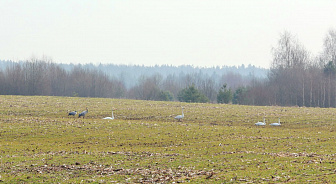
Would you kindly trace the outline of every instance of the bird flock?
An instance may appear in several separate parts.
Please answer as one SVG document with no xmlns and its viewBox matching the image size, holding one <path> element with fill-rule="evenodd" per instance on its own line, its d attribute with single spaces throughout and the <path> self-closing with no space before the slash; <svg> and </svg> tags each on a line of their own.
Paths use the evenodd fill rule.
<svg viewBox="0 0 336 184">
<path fill-rule="evenodd" d="M 183 121 L 182 120 L 184 117 L 184 111 L 183 113 L 184 107 L 181 107 L 182 111 L 182 114 L 175 117 L 173 118 L 179 121 Z M 266 125 L 265 118 L 266 117 L 263 117 L 263 121 L 260 121 L 254 124 L 257 126 L 264 126 Z M 78 118 L 83 117 L 84 120 L 85 116 L 88 112 L 88 108 L 86 108 L 86 110 L 82 112 L 78 115 Z M 272 126 L 281 126 L 280 118 L 278 118 L 278 122 L 272 123 L 268 125 Z M 113 109 L 112 107 L 112 110 L 111 117 L 106 117 L 102 119 L 113 120 L 114 120 Z M 75 116 L 77 113 L 77 111 L 73 111 L 68 113 L 68 116 Z"/>
<path fill-rule="evenodd" d="M 83 117 L 84 120 L 86 114 L 88 113 L 88 108 L 86 108 L 86 110 L 82 112 L 78 115 L 78 118 Z M 77 113 L 77 111 L 71 111 L 73 112 L 69 112 L 68 115 L 69 116 L 75 116 Z"/>
<path fill-rule="evenodd" d="M 85 116 L 88 112 L 88 108 L 86 108 L 86 110 L 82 112 L 78 115 L 78 118 L 83 117 L 84 120 Z M 180 107 L 182 108 L 182 115 L 179 115 L 174 118 L 177 119 L 179 121 L 180 121 L 184 118 L 184 114 L 183 111 L 184 107 Z M 113 109 L 112 107 L 112 112 L 111 117 L 106 117 L 102 119 L 113 120 L 114 120 Z M 68 113 L 68 116 L 75 116 L 77 113 L 77 111 L 72 111 Z"/>
<path fill-rule="evenodd" d="M 266 125 L 265 118 L 264 116 L 263 121 L 264 122 L 258 122 L 254 124 L 257 126 L 265 126 Z M 278 118 L 278 122 L 272 123 L 271 122 L 270 126 L 281 126 L 280 118 Z"/>
</svg>

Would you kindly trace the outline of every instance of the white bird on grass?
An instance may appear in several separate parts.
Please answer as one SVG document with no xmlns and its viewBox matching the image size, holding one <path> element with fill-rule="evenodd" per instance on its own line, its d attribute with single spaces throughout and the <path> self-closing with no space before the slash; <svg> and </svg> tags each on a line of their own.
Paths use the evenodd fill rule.
<svg viewBox="0 0 336 184">
<path fill-rule="evenodd" d="M 280 119 L 279 117 L 278 122 L 279 123 L 272 123 L 269 125 L 274 126 L 281 126 Z"/>
<path fill-rule="evenodd" d="M 106 119 L 113 120 L 114 119 L 113 110 L 112 108 L 112 116 L 110 117 L 106 117 L 102 119 Z"/>
<path fill-rule="evenodd" d="M 184 115 L 183 111 L 184 107 L 182 107 L 182 115 L 179 115 L 174 118 L 174 119 L 178 119 L 176 120 L 181 121 L 182 119 L 183 117 L 184 119 Z"/>
<path fill-rule="evenodd" d="M 266 125 L 265 120 L 265 116 L 263 119 L 263 122 L 258 122 L 254 124 L 258 126 L 262 126 Z"/>
</svg>

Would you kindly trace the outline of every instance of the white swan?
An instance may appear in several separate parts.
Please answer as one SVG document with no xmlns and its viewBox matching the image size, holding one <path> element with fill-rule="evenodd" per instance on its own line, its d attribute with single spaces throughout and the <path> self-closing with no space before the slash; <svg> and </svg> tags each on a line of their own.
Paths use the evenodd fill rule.
<svg viewBox="0 0 336 184">
<path fill-rule="evenodd" d="M 266 125 L 265 120 L 265 116 L 263 119 L 263 122 L 258 122 L 254 124 L 258 126 L 262 126 Z"/>
<path fill-rule="evenodd" d="M 272 123 L 269 125 L 274 126 L 281 126 L 280 119 L 279 117 L 278 122 L 279 123 Z"/>
<path fill-rule="evenodd" d="M 113 120 L 114 119 L 113 110 L 112 108 L 112 116 L 110 117 L 106 117 L 102 119 L 106 119 Z"/>
<path fill-rule="evenodd" d="M 184 115 L 183 111 L 184 107 L 182 107 L 182 115 L 179 115 L 174 118 L 180 121 L 182 120 L 183 117 L 184 119 Z"/>
</svg>

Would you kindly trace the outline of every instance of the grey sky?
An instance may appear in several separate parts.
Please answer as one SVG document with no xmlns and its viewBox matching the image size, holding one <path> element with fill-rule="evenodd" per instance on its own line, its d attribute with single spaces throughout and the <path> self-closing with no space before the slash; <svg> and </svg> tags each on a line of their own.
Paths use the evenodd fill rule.
<svg viewBox="0 0 336 184">
<path fill-rule="evenodd" d="M 272 58 L 271 53 L 272 46 L 276 46 L 280 33 L 287 31 L 295 35 L 298 39 L 312 54 L 316 55 L 322 50 L 323 40 L 329 29 L 336 29 L 336 1 L 332 0 L 244 0 L 122 0 L 116 1 L 90 0 L 0 0 L 0 60 L 22 60 L 29 59 L 33 56 L 38 57 L 46 56 L 52 58 L 54 62 L 69 63 L 101 63 L 158 65 L 167 64 L 177 65 L 188 64 L 196 66 L 212 66 L 250 64 L 264 67 L 268 67 Z"/>
</svg>

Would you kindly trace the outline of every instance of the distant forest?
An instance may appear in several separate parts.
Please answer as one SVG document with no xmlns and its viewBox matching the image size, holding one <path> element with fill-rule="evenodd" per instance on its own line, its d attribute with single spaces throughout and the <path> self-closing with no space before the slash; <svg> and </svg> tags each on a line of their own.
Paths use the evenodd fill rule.
<svg viewBox="0 0 336 184">
<path fill-rule="evenodd" d="M 130 88 L 136 86 L 141 78 L 155 75 L 159 74 L 162 78 L 183 76 L 188 75 L 193 75 L 197 74 L 201 77 L 210 76 L 218 83 L 220 78 L 223 75 L 239 75 L 243 78 L 245 77 L 254 76 L 258 78 L 267 78 L 268 69 L 257 67 L 251 65 L 229 66 L 205 67 L 196 67 L 189 65 L 176 66 L 168 65 L 157 65 L 153 66 L 135 65 L 127 65 L 105 64 L 76 64 L 57 64 L 53 63 L 63 69 L 67 72 L 71 72 L 75 68 L 80 68 L 86 70 L 96 70 L 104 73 L 111 79 L 116 79 L 122 81 L 126 88 Z M 19 64 L 23 67 L 26 62 L 44 62 L 51 63 L 53 62 L 46 58 L 42 59 L 38 59 L 34 58 L 26 61 L 20 61 L 16 62 L 10 61 L 0 61 L 0 69 L 5 69 L 10 66 L 14 64 Z M 241 84 L 233 82 L 232 85 L 236 86 Z"/>
<path fill-rule="evenodd" d="M 0 95 L 37 95 L 60 96 L 98 97 L 111 98 L 123 98 L 149 100 L 221 103 L 230 103 L 248 105 L 269 105 L 292 106 L 325 107 L 336 107 L 336 30 L 331 30 L 326 34 L 321 54 L 314 56 L 293 36 L 288 31 L 281 34 L 277 45 L 272 48 L 272 58 L 270 70 L 251 65 L 212 67 L 208 68 L 196 67 L 187 65 L 179 66 L 164 65 L 160 66 L 152 66 L 101 64 L 97 65 L 91 64 L 57 64 L 47 59 L 40 59 L 32 58 L 26 61 L 15 62 L 9 61 L 0 61 Z"/>
<path fill-rule="evenodd" d="M 160 66 L 141 66 L 137 65 L 93 64 L 58 64 L 51 61 L 46 58 L 42 59 L 33 58 L 29 60 L 16 62 L 10 61 L 0 61 L 0 80 L 2 85 L 0 94 L 9 95 L 44 95 L 67 96 L 94 97 L 123 98 L 151 100 L 178 100 L 178 93 L 183 89 L 189 86 L 194 85 L 203 93 L 207 96 L 209 102 L 216 102 L 216 98 L 219 88 L 225 84 L 233 90 L 243 86 L 247 86 L 251 81 L 251 79 L 266 79 L 268 70 L 250 65 L 246 66 L 228 66 L 205 68 L 207 67 L 194 67 L 189 65 L 175 66 L 164 65 Z"/>
</svg>

